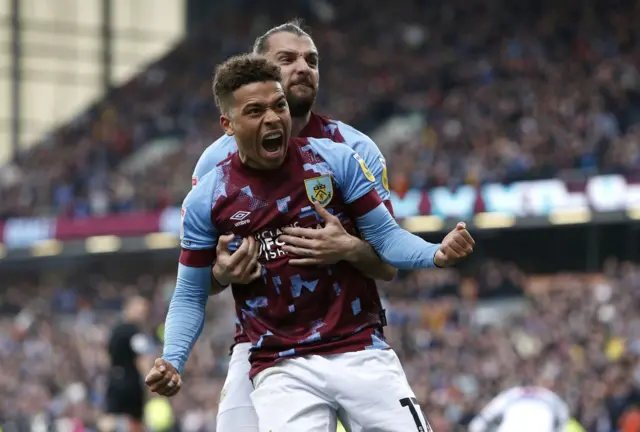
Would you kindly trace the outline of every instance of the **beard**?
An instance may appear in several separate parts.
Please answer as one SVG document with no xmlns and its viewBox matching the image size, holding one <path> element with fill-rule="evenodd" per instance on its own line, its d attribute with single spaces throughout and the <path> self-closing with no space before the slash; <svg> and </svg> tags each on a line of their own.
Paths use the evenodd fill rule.
<svg viewBox="0 0 640 432">
<path fill-rule="evenodd" d="M 302 96 L 296 95 L 289 91 L 286 96 L 289 107 L 290 113 L 292 117 L 303 117 L 310 111 L 313 106 L 315 102 L 317 90 L 313 88 L 311 94 Z"/>
</svg>

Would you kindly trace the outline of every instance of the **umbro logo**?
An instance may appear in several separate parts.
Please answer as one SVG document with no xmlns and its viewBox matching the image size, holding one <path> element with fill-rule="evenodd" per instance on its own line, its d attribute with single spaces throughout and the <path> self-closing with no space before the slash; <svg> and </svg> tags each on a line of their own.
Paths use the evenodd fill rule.
<svg viewBox="0 0 640 432">
<path fill-rule="evenodd" d="M 250 215 L 250 212 L 244 211 L 239 211 L 230 217 L 230 220 L 239 221 L 234 224 L 234 226 L 240 226 L 249 223 L 250 221 L 249 219 L 245 219 Z"/>
<path fill-rule="evenodd" d="M 246 217 L 250 215 L 250 212 L 244 211 L 239 211 L 234 214 L 234 215 L 230 217 L 231 220 L 235 220 L 240 221 L 245 219 Z"/>
</svg>

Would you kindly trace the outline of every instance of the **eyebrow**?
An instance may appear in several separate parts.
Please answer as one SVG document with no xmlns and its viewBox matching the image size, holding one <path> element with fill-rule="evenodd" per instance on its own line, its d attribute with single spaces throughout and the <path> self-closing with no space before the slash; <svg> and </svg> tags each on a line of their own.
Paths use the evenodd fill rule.
<svg viewBox="0 0 640 432">
<path fill-rule="evenodd" d="M 286 54 L 289 55 L 296 55 L 300 54 L 296 51 L 292 50 L 281 50 L 277 52 L 276 51 L 276 55 Z M 317 51 L 313 50 L 310 50 L 302 54 L 305 56 L 313 56 L 319 59 L 319 55 Z"/>
<path fill-rule="evenodd" d="M 242 111 L 243 111 L 250 108 L 262 108 L 267 105 L 271 104 L 267 104 L 258 102 L 250 102 L 242 107 Z M 277 103 L 281 101 L 282 100 L 286 100 L 286 95 L 282 94 L 276 99 L 275 99 L 273 103 Z"/>
<path fill-rule="evenodd" d="M 264 107 L 265 104 L 257 102 L 250 102 L 242 107 L 242 111 L 244 111 L 251 108 L 260 108 Z"/>
</svg>

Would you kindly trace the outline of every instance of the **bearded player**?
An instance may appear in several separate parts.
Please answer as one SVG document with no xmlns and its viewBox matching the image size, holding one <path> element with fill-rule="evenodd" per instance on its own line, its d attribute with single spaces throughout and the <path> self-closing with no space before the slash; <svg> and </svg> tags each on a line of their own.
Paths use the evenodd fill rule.
<svg viewBox="0 0 640 432">
<path fill-rule="evenodd" d="M 181 372 L 204 323 L 205 309 L 212 282 L 218 290 L 231 286 L 240 323 L 252 343 L 250 377 L 255 387 L 251 397 L 260 421 L 260 431 L 335 431 L 338 414 L 349 431 L 407 432 L 429 430 L 397 358 L 382 337 L 383 313 L 374 281 L 343 261 L 331 266 L 296 266 L 289 263 L 291 256 L 275 241 L 292 227 L 313 228 L 338 219 L 349 233 L 360 232 L 386 263 L 404 269 L 448 266 L 469 255 L 475 242 L 461 223 L 440 244 L 431 244 L 399 227 L 376 192 L 373 177 L 363 159 L 349 147 L 326 139 L 298 138 L 290 140 L 291 120 L 278 66 L 261 57 L 251 55 L 234 57 L 218 67 L 214 83 L 214 92 L 226 134 L 235 135 L 239 151 L 204 176 L 184 201 L 182 248 L 176 289 L 167 316 L 163 359 L 158 359 L 146 379 L 151 390 L 167 396 L 175 395 L 181 386 Z M 256 239 L 271 247 L 262 249 L 258 259 L 245 252 L 256 245 Z M 244 239 L 235 253 L 229 252 L 229 244 L 236 238 Z M 232 217 L 241 211 L 243 224 Z"/>
<path fill-rule="evenodd" d="M 327 119 L 310 111 L 315 101 L 319 82 L 319 55 L 311 37 L 301 27 L 299 21 L 292 21 L 273 28 L 255 40 L 253 52 L 266 57 L 280 67 L 284 89 L 292 119 L 292 136 L 326 138 L 345 144 L 354 149 L 365 161 L 375 179 L 376 190 L 392 214 L 385 159 L 375 143 L 366 135 L 339 121 Z M 308 245 L 294 231 L 287 241 L 291 246 L 283 247 L 285 251 L 304 253 L 300 248 L 306 246 L 313 251 L 314 256 L 310 258 L 292 259 L 290 263 L 300 265 L 334 264 L 339 261 L 348 262 L 370 278 L 389 281 L 395 277 L 396 269 L 381 260 L 370 245 L 358 237 L 348 234 L 338 222 L 313 232 L 314 237 Z M 236 323 L 236 333 L 227 376 L 220 399 L 216 429 L 220 432 L 258 432 L 258 420 L 250 398 L 253 387 L 249 379 L 249 350 L 252 344 Z M 225 135 L 208 147 L 198 161 L 192 179 L 193 187 L 204 176 L 230 155 L 237 152 L 236 138 L 232 135 Z M 249 253 L 257 253 L 260 248 L 257 244 Z"/>
</svg>

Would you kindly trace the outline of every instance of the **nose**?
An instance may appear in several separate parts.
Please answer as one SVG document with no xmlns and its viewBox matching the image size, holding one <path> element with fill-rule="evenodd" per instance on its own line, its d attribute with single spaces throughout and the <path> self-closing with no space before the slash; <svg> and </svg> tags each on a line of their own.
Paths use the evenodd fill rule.
<svg viewBox="0 0 640 432">
<path fill-rule="evenodd" d="M 308 63 L 304 57 L 305 56 L 299 55 L 293 65 L 294 67 L 293 69 L 295 73 L 308 73 L 310 72 L 310 68 Z"/>
<path fill-rule="evenodd" d="M 264 118 L 264 124 L 269 126 L 274 124 L 278 122 L 280 118 L 279 117 L 275 111 L 271 109 L 270 109 L 266 111 Z"/>
</svg>

